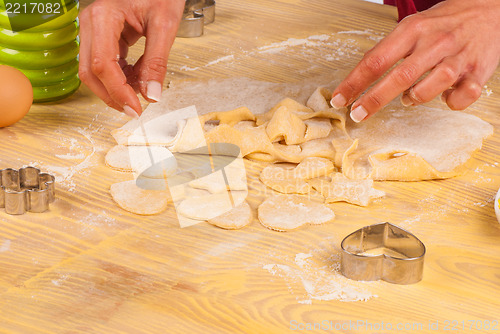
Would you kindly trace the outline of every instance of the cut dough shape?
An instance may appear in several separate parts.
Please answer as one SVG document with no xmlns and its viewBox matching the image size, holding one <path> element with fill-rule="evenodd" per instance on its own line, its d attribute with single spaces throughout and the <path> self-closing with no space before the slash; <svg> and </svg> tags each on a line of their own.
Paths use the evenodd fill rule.
<svg viewBox="0 0 500 334">
<path fill-rule="evenodd" d="M 224 229 L 240 229 L 250 224 L 253 218 L 252 210 L 247 202 L 243 201 L 240 205 L 225 213 L 221 215 L 214 218 L 208 220 L 208 223 Z"/>
<path fill-rule="evenodd" d="M 188 218 L 198 220 L 207 220 L 212 219 L 225 213 L 240 205 L 245 199 L 247 195 L 247 192 L 238 191 L 240 192 L 231 191 L 231 194 L 233 201 L 230 200 L 228 192 L 207 195 L 198 197 L 189 197 L 182 201 L 176 208 L 178 213 Z"/>
<path fill-rule="evenodd" d="M 307 224 L 322 224 L 332 221 L 335 217 L 334 212 L 324 204 L 311 201 L 304 197 L 297 195 L 277 195 L 268 198 L 258 207 L 258 218 L 262 225 L 270 229 L 278 231 L 288 231 L 296 229 Z"/>
<path fill-rule="evenodd" d="M 105 157 L 105 164 L 112 169 L 125 172 L 133 172 L 132 167 L 130 161 L 129 153 L 128 151 L 128 147 L 123 145 L 116 145 L 109 150 Z"/>
<path fill-rule="evenodd" d="M 385 196 L 385 192 L 373 188 L 373 180 L 368 179 L 366 180 L 351 180 L 340 173 L 334 173 L 331 177 L 331 181 L 318 178 L 309 181 L 313 188 L 322 194 L 325 198 L 325 202 L 328 203 L 343 201 L 360 206 L 366 206 L 374 199 Z"/>
<path fill-rule="evenodd" d="M 130 146 L 118 145 L 110 149 L 105 158 L 105 162 L 107 166 L 113 169 L 126 172 L 136 172 L 141 174 L 141 176 L 149 178 L 161 179 L 172 174 L 176 171 L 177 165 L 176 161 L 172 154 L 164 147 L 156 146 Z"/>
<path fill-rule="evenodd" d="M 168 206 L 170 196 L 168 191 L 156 190 L 146 190 L 138 187 L 133 179 L 132 180 L 112 184 L 110 188 L 110 193 L 113 199 L 120 207 L 129 212 L 141 215 L 153 215 L 158 214 L 166 210 Z"/>
</svg>

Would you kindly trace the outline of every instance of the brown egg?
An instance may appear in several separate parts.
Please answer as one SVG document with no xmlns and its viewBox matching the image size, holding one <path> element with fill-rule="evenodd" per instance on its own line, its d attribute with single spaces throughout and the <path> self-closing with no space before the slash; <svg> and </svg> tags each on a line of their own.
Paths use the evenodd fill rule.
<svg viewBox="0 0 500 334">
<path fill-rule="evenodd" d="M 11 125 L 22 119 L 29 111 L 33 101 L 33 91 L 32 86 L 28 78 L 20 71 L 15 68 L 5 65 L 0 65 L 0 128 Z"/>
</svg>

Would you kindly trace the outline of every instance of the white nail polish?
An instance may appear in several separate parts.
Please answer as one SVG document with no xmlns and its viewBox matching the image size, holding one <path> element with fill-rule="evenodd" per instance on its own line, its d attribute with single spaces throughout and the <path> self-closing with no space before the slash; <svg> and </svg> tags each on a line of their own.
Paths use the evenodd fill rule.
<svg viewBox="0 0 500 334">
<path fill-rule="evenodd" d="M 160 101 L 162 93 L 162 85 L 160 82 L 154 81 L 149 81 L 147 84 L 147 96 L 148 98 L 157 102 Z"/>
<path fill-rule="evenodd" d="M 126 115 L 135 119 L 138 119 L 139 117 L 138 115 L 130 106 L 126 105 L 123 107 L 123 111 Z"/>
<path fill-rule="evenodd" d="M 330 102 L 333 107 L 337 109 L 341 108 L 345 106 L 347 102 L 345 98 L 341 93 L 337 94 L 332 98 Z"/>
<path fill-rule="evenodd" d="M 401 97 L 401 101 L 402 105 L 406 107 L 414 105 L 413 101 L 412 100 L 407 94 L 403 94 Z"/>
<path fill-rule="evenodd" d="M 369 115 L 362 105 L 359 105 L 351 111 L 350 116 L 353 121 L 357 123 L 361 122 L 364 119 Z"/>
</svg>

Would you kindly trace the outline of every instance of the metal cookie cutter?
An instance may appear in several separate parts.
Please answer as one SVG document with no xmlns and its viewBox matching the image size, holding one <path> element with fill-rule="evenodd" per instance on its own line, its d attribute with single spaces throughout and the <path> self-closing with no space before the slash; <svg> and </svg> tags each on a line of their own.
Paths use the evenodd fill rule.
<svg viewBox="0 0 500 334">
<path fill-rule="evenodd" d="M 49 209 L 49 204 L 55 200 L 55 180 L 54 176 L 46 173 L 41 173 L 39 169 L 34 167 L 25 167 L 17 170 L 10 168 L 0 170 L 0 208 L 5 208 L 5 213 L 13 215 L 21 215 L 28 211 L 33 212 L 40 213 Z"/>
<path fill-rule="evenodd" d="M 426 250 L 424 244 L 415 236 L 409 232 L 387 222 L 364 227 L 348 235 L 341 243 L 341 271 L 343 275 L 351 279 L 363 281 L 371 281 L 381 279 L 390 283 L 401 284 L 411 284 L 419 282 L 422 278 L 423 272 L 424 255 Z"/>
<path fill-rule="evenodd" d="M 185 8 L 182 19 L 177 32 L 177 37 L 198 37 L 203 35 L 204 25 L 214 22 L 215 16 L 215 0 L 186 0 Z"/>
</svg>

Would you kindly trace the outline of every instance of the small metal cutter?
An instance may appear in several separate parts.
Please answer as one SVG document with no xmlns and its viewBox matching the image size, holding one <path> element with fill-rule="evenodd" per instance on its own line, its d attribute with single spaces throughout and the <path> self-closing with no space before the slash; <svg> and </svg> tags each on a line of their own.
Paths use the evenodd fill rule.
<svg viewBox="0 0 500 334">
<path fill-rule="evenodd" d="M 177 37 L 198 37 L 203 35 L 204 25 L 214 22 L 215 16 L 215 0 L 186 0 L 184 12 L 177 33 Z"/>
<path fill-rule="evenodd" d="M 39 213 L 44 212 L 49 209 L 49 204 L 55 200 L 55 176 L 45 173 L 41 173 L 39 169 L 34 167 L 25 167 L 18 170 L 10 168 L 0 170 L 0 208 L 5 208 L 5 213 L 13 215 L 21 215 L 28 211 Z"/>
<path fill-rule="evenodd" d="M 371 281 L 381 279 L 390 283 L 401 284 L 411 284 L 419 282 L 422 278 L 423 272 L 424 255 L 426 250 L 424 244 L 415 236 L 409 232 L 395 225 L 385 222 L 364 227 L 348 235 L 341 243 L 341 271 L 343 275 L 351 279 L 362 281 Z"/>
</svg>

